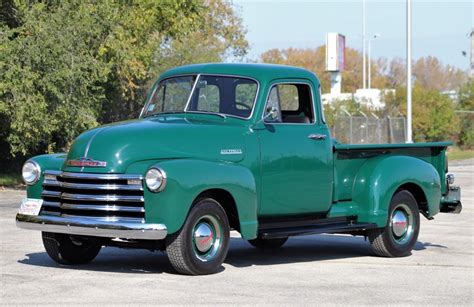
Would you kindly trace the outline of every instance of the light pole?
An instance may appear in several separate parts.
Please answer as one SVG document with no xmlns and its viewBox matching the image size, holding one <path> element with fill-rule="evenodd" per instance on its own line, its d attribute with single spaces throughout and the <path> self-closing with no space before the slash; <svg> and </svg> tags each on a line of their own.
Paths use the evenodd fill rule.
<svg viewBox="0 0 474 307">
<path fill-rule="evenodd" d="M 373 35 L 373 38 L 369 38 L 368 41 L 368 60 L 368 89 L 371 89 L 371 44 L 372 40 L 374 40 L 381 35 L 377 34 L 374 34 L 376 35 Z"/>
<path fill-rule="evenodd" d="M 412 44 L 411 39 L 412 41 L 411 32 L 412 25 L 411 6 L 411 0 L 407 0 L 407 36 L 406 34 L 407 39 L 406 46 L 407 46 L 406 55 L 407 59 L 406 60 L 407 82 L 407 138 L 406 143 L 413 143 L 412 134 L 412 73 L 411 69 L 412 63 Z"/>
<path fill-rule="evenodd" d="M 365 89 L 366 87 L 366 0 L 363 0 L 363 33 L 362 38 L 363 46 L 363 50 L 362 54 L 363 58 L 363 87 L 361 88 Z"/>
</svg>

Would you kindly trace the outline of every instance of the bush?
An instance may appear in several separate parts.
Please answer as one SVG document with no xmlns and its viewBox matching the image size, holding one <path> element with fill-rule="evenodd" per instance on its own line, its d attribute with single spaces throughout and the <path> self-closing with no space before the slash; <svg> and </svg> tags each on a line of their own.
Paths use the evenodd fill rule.
<svg viewBox="0 0 474 307">
<path fill-rule="evenodd" d="M 234 14 L 231 4 L 227 1 L 207 0 L 152 1 L 148 0 L 128 1 L 23 1 L 5 0 L 0 5 L 0 114 L 0 141 L 1 165 L 13 160 L 14 156 L 27 156 L 47 152 L 65 151 L 76 136 L 85 130 L 103 123 L 136 117 L 144 102 L 146 92 L 158 75 L 172 64 L 179 65 L 198 62 L 217 61 L 228 55 L 239 57 L 245 55 L 248 47 L 240 18 Z"/>
<path fill-rule="evenodd" d="M 474 81 L 472 78 L 460 91 L 458 108 L 457 108 L 460 125 L 459 141 L 459 145 L 465 148 L 474 148 L 474 112 L 474 92 Z"/>
</svg>

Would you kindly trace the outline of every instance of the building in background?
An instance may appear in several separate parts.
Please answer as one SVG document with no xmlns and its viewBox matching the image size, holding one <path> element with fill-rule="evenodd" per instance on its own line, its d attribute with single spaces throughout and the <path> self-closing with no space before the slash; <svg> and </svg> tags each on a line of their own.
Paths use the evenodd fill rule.
<svg viewBox="0 0 474 307">
<path fill-rule="evenodd" d="M 330 72 L 331 88 L 331 94 L 336 96 L 341 94 L 342 82 L 342 72 L 345 68 L 345 36 L 338 33 L 327 33 L 326 38 L 326 71 Z"/>
<path fill-rule="evenodd" d="M 331 88 L 330 93 L 324 94 L 322 96 L 323 103 L 330 104 L 339 101 L 353 100 L 372 109 L 380 109 L 385 106 L 384 97 L 388 94 L 395 94 L 395 90 L 391 89 L 375 89 L 369 88 L 363 89 L 359 89 L 354 93 L 342 93 L 342 72 L 345 67 L 345 47 L 346 45 L 345 36 L 338 33 L 327 33 L 326 38 L 326 71 L 330 72 Z"/>
<path fill-rule="evenodd" d="M 339 101 L 345 101 L 354 99 L 352 93 L 341 93 L 342 85 L 342 72 L 345 67 L 345 36 L 338 33 L 327 33 L 326 38 L 326 71 L 330 73 L 331 88 L 330 93 L 324 94 L 322 95 L 322 99 L 323 103 L 329 103 Z"/>
</svg>

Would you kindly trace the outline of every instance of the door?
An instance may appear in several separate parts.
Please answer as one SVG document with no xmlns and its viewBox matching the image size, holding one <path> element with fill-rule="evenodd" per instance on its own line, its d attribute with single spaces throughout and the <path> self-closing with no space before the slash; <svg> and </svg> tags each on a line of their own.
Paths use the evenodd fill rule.
<svg viewBox="0 0 474 307">
<path fill-rule="evenodd" d="M 279 215 L 295 215 L 313 213 L 323 213 L 328 211 L 331 205 L 333 180 L 332 152 L 329 132 L 326 125 L 320 124 L 315 115 L 314 96 L 310 83 L 285 82 L 273 84 L 268 96 L 264 116 L 266 129 L 258 130 L 261 153 L 261 172 L 262 184 L 259 214 L 264 216 Z M 268 114 L 272 108 L 272 115 Z"/>
</svg>

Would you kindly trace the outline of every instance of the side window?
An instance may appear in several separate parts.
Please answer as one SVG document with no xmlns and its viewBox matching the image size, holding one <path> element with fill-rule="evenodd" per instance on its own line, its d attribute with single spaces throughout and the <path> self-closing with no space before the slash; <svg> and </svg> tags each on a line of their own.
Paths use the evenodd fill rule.
<svg viewBox="0 0 474 307">
<path fill-rule="evenodd" d="M 210 84 L 207 84 L 199 89 L 199 96 L 197 106 L 197 111 L 216 112 L 220 112 L 219 108 L 220 104 L 220 92 L 218 86 Z"/>
<path fill-rule="evenodd" d="M 267 113 L 270 107 L 274 107 L 278 105 L 277 109 L 279 112 L 278 122 L 304 124 L 314 123 L 314 116 L 313 105 L 310 86 L 308 84 L 292 83 L 287 83 L 283 84 L 274 85 L 270 92 L 265 113 Z"/>
<path fill-rule="evenodd" d="M 257 84 L 253 83 L 240 83 L 236 85 L 235 92 L 235 105 L 236 109 L 241 110 L 247 110 L 252 109 L 257 89 Z"/>
<path fill-rule="evenodd" d="M 278 88 L 280 98 L 281 110 L 284 111 L 297 111 L 299 107 L 299 102 L 298 89 L 296 85 L 292 84 L 282 84 L 277 86 Z"/>
</svg>

